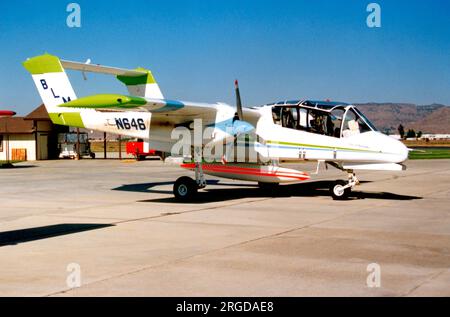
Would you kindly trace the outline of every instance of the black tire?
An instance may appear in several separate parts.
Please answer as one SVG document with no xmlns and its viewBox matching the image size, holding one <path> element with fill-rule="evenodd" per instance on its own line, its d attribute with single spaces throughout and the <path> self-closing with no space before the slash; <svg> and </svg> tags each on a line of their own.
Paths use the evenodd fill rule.
<svg viewBox="0 0 450 317">
<path fill-rule="evenodd" d="M 179 178 L 178 178 L 174 185 L 173 190 L 174 195 L 177 200 L 185 202 L 193 200 L 197 194 L 198 190 L 198 187 L 196 181 L 189 177 L 184 176 Z"/>
<path fill-rule="evenodd" d="M 348 184 L 348 182 L 342 180 L 338 180 L 333 183 L 332 184 L 330 188 L 330 193 L 334 201 L 335 200 L 347 200 L 351 192 L 351 187 L 344 189 L 342 188 Z"/>
</svg>

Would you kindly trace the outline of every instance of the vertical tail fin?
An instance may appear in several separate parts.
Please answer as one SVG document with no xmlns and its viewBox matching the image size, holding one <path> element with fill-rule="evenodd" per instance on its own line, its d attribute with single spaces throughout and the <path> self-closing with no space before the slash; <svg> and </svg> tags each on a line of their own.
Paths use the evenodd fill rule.
<svg viewBox="0 0 450 317">
<path fill-rule="evenodd" d="M 81 118 L 79 111 L 76 109 L 58 107 L 58 105 L 77 99 L 76 95 L 65 71 L 58 57 L 48 54 L 44 54 L 26 60 L 23 64 L 26 70 L 30 72 L 34 82 L 50 117 L 53 123 L 63 125 L 68 125 L 78 127 L 84 127 Z"/>
<path fill-rule="evenodd" d="M 58 112 L 62 112 L 56 106 L 72 100 L 76 100 L 76 95 L 64 70 L 58 57 L 46 54 L 29 59 L 23 63 L 24 67 L 30 72 L 40 95 L 49 113 Z"/>
</svg>

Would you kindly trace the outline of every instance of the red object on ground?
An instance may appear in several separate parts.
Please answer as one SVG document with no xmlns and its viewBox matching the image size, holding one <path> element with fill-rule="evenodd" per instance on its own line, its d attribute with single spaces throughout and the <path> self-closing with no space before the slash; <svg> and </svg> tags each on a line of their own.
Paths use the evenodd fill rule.
<svg viewBox="0 0 450 317">
<path fill-rule="evenodd" d="M 126 153 L 129 154 L 133 155 L 136 157 L 152 156 L 156 155 L 156 150 L 150 149 L 149 152 L 144 152 L 144 142 L 127 142 L 126 145 Z"/>
<path fill-rule="evenodd" d="M 17 114 L 13 111 L 5 110 L 0 110 L 0 117 L 8 117 L 16 115 Z"/>
</svg>

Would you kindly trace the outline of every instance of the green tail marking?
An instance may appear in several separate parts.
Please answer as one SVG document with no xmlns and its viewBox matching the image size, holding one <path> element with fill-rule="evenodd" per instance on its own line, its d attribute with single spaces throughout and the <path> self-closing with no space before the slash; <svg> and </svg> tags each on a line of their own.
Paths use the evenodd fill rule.
<svg viewBox="0 0 450 317">
<path fill-rule="evenodd" d="M 33 75 L 49 73 L 55 73 L 64 71 L 62 66 L 58 57 L 48 54 L 43 55 L 31 58 L 23 62 L 23 66 Z"/>
<path fill-rule="evenodd" d="M 49 116 L 51 120 L 54 124 L 68 126 L 80 128 L 85 128 L 85 126 L 82 120 L 81 115 L 80 113 L 74 112 L 69 112 L 67 113 L 49 113 Z"/>
<path fill-rule="evenodd" d="M 119 75 L 118 74 L 117 79 L 126 85 L 129 86 L 137 85 L 150 84 L 156 83 L 156 82 L 150 70 L 149 70 L 142 68 L 137 68 L 134 70 L 146 72 L 147 74 L 140 76 L 135 76 Z"/>
</svg>

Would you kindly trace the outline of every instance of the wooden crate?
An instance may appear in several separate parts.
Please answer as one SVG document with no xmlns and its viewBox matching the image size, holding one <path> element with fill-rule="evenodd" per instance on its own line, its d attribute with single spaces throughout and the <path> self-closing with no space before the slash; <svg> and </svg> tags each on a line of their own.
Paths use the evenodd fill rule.
<svg viewBox="0 0 450 317">
<path fill-rule="evenodd" d="M 11 160 L 14 161 L 26 161 L 27 159 L 27 149 L 12 149 L 12 156 Z"/>
</svg>

